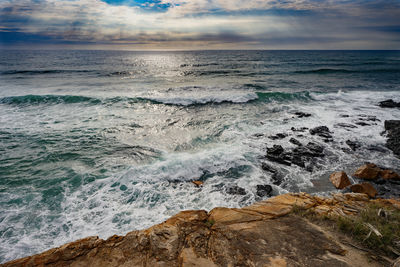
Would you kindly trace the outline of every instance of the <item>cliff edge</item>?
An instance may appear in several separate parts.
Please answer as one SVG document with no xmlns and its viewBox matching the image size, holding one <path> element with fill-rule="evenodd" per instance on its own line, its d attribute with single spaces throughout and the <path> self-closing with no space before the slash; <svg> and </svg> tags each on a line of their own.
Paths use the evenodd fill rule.
<svg viewBox="0 0 400 267">
<path fill-rule="evenodd" d="M 318 197 L 300 193 L 280 195 L 243 208 L 215 208 L 208 213 L 203 210 L 183 211 L 162 223 L 145 230 L 131 232 L 124 236 L 113 236 L 105 240 L 93 236 L 72 242 L 39 254 L 5 263 L 1 266 L 152 266 L 301 266 L 382 266 L 382 262 L 375 261 L 366 255 L 366 250 L 344 240 L 339 234 L 334 233 L 327 228 L 317 224 L 305 216 L 298 215 L 295 210 L 305 210 L 319 216 L 355 216 L 369 204 L 376 203 L 400 210 L 400 200 L 384 199 L 370 200 L 366 194 L 351 193 L 335 194 L 330 198 Z"/>
</svg>

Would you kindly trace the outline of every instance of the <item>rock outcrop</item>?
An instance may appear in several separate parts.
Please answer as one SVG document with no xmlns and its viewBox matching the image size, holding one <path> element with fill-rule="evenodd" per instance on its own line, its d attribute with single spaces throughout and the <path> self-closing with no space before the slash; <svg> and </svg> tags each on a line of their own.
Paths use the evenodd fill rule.
<svg viewBox="0 0 400 267">
<path fill-rule="evenodd" d="M 88 237 L 39 254 L 6 263 L 2 266 L 155 266 L 309 266 L 379 266 L 367 261 L 361 252 L 351 252 L 349 247 L 343 244 L 306 219 L 292 214 L 293 209 L 309 209 L 317 214 L 330 215 L 350 215 L 358 213 L 369 202 L 378 201 L 383 204 L 400 209 L 400 202 L 396 200 L 369 200 L 367 195 L 354 193 L 334 194 L 332 198 L 318 197 L 300 193 L 298 194 L 285 194 L 242 208 L 215 208 L 209 212 L 202 210 L 183 211 L 160 224 L 145 230 L 131 232 L 124 236 L 113 236 L 105 240 L 95 237 Z"/>
<path fill-rule="evenodd" d="M 394 154 L 400 157 L 400 120 L 388 120 L 384 122 L 384 126 L 388 137 L 386 145 L 389 149 L 393 151 Z"/>
<path fill-rule="evenodd" d="M 331 174 L 330 176 L 330 180 L 337 189 L 343 189 L 348 186 L 352 184 L 351 183 L 346 173 L 342 171 L 340 172 L 336 172 Z"/>
</svg>

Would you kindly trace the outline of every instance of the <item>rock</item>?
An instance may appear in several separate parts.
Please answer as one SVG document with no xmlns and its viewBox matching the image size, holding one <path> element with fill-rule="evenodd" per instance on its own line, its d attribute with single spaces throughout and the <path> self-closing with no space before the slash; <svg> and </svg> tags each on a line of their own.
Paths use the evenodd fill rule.
<svg viewBox="0 0 400 267">
<path fill-rule="evenodd" d="M 362 179 L 366 179 L 370 180 L 373 179 L 377 179 L 381 170 L 381 169 L 374 164 L 366 164 L 357 169 L 355 173 L 354 174 L 355 177 Z"/>
<path fill-rule="evenodd" d="M 276 173 L 277 171 L 277 170 L 268 164 L 264 162 L 263 162 L 261 167 L 262 167 L 263 170 L 273 173 Z"/>
<path fill-rule="evenodd" d="M 282 184 L 284 177 L 284 175 L 282 173 L 278 172 L 277 172 L 273 174 L 271 178 L 272 178 L 273 182 L 274 185 L 278 185 Z"/>
<path fill-rule="evenodd" d="M 400 102 L 396 102 L 391 99 L 390 99 L 383 101 L 379 102 L 379 106 L 383 108 L 393 108 L 400 107 Z"/>
<path fill-rule="evenodd" d="M 400 120 L 386 120 L 384 123 L 384 127 L 386 131 L 391 131 L 400 129 Z"/>
<path fill-rule="evenodd" d="M 326 126 L 319 126 L 314 128 L 313 128 L 309 130 L 310 134 L 313 135 L 317 135 L 324 138 L 332 138 L 332 136 L 328 127 Z"/>
<path fill-rule="evenodd" d="M 361 121 L 357 121 L 359 122 L 355 122 L 356 125 L 363 126 L 370 126 L 371 124 Z"/>
<path fill-rule="evenodd" d="M 400 180 L 400 175 L 395 172 L 392 170 L 381 170 L 379 174 L 380 177 L 386 180 Z"/>
<path fill-rule="evenodd" d="M 393 151 L 394 154 L 400 157 L 400 120 L 386 120 L 384 124 L 385 130 L 386 130 L 388 134 L 388 138 L 386 143 L 386 147 Z"/>
<path fill-rule="evenodd" d="M 292 127 L 291 130 L 295 132 L 304 132 L 310 128 L 304 127 L 298 128 Z"/>
<path fill-rule="evenodd" d="M 346 123 L 338 123 L 334 125 L 334 127 L 339 128 L 339 127 L 346 128 L 358 128 L 357 126 L 352 124 Z"/>
<path fill-rule="evenodd" d="M 236 185 L 229 187 L 226 189 L 226 193 L 228 194 L 235 195 L 246 195 L 246 190 L 243 188 Z"/>
<path fill-rule="evenodd" d="M 201 181 L 192 181 L 192 183 L 196 185 L 198 187 L 202 186 L 203 184 L 203 182 Z"/>
<path fill-rule="evenodd" d="M 350 188 L 351 191 L 355 193 L 363 193 L 368 195 L 368 196 L 373 198 L 374 197 L 378 194 L 377 190 L 369 183 L 367 182 L 363 182 L 365 183 L 351 185 Z"/>
<path fill-rule="evenodd" d="M 320 266 L 328 267 L 349 266 L 381 266 L 365 256 L 363 251 L 355 250 L 347 254 L 336 235 L 329 235 L 330 230 L 322 225 L 317 226 L 305 218 L 292 214 L 294 209 L 302 209 L 317 214 L 330 216 L 357 215 L 370 203 L 377 203 L 392 209 L 400 209 L 400 201 L 393 199 L 383 199 L 369 200 L 367 195 L 358 193 L 335 194 L 330 198 L 309 195 L 304 193 L 297 194 L 285 194 L 264 200 L 242 208 L 229 208 L 217 207 L 209 212 L 202 210 L 182 211 L 162 223 L 143 230 L 130 232 L 124 236 L 115 235 L 105 240 L 95 237 L 84 238 L 38 254 L 4 263 L 3 267 L 20 266 L 88 266 L 105 267 L 128 266 L 180 266 L 184 267 L 193 266 Z"/>
<path fill-rule="evenodd" d="M 302 146 L 302 143 L 296 139 L 292 137 L 291 139 L 290 137 L 289 143 L 290 141 L 293 145 L 294 144 L 298 146 Z"/>
<path fill-rule="evenodd" d="M 306 146 L 307 150 L 308 148 L 313 154 L 310 155 L 313 157 L 323 157 L 324 155 L 323 153 L 324 147 L 312 142 L 309 142 Z"/>
<path fill-rule="evenodd" d="M 270 197 L 272 192 L 272 186 L 268 185 L 257 185 L 256 188 L 256 192 L 257 196 L 261 197 L 265 197 L 266 196 Z"/>
<path fill-rule="evenodd" d="M 346 118 L 351 117 L 347 114 L 340 114 L 339 117 Z"/>
<path fill-rule="evenodd" d="M 278 133 L 278 134 L 270 136 L 268 138 L 273 140 L 282 139 L 288 136 L 287 135 L 287 134 L 282 133 Z"/>
<path fill-rule="evenodd" d="M 313 114 L 311 114 L 302 112 L 295 112 L 295 114 L 298 118 L 309 117 Z"/>
<path fill-rule="evenodd" d="M 271 155 L 275 155 L 277 156 L 283 153 L 284 151 L 283 147 L 279 145 L 275 145 L 271 148 L 267 148 L 267 153 Z"/>
<path fill-rule="evenodd" d="M 361 147 L 360 143 L 355 141 L 347 140 L 346 143 L 353 151 L 357 150 L 360 146 Z"/>
<path fill-rule="evenodd" d="M 291 157 L 290 153 L 286 153 L 281 145 L 275 145 L 271 148 L 267 148 L 267 159 L 271 160 L 271 161 L 279 163 L 290 166 L 291 164 L 290 159 L 291 161 Z"/>
<path fill-rule="evenodd" d="M 380 121 L 376 116 L 361 114 L 363 115 L 359 115 L 359 120 L 362 121 Z"/>
<path fill-rule="evenodd" d="M 350 185 L 351 185 L 351 183 L 346 173 L 342 171 L 340 172 L 336 172 L 331 174 L 330 176 L 330 180 L 337 189 L 342 189 Z"/>
</svg>

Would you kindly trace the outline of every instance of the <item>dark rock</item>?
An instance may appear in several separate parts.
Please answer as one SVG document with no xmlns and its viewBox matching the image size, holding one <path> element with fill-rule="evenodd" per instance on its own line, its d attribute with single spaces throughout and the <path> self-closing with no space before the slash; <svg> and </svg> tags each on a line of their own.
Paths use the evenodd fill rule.
<svg viewBox="0 0 400 267">
<path fill-rule="evenodd" d="M 355 141 L 347 140 L 346 143 L 353 151 L 357 150 L 360 146 L 361 147 L 360 143 Z"/>
<path fill-rule="evenodd" d="M 304 127 L 298 128 L 292 127 L 291 130 L 295 132 L 304 132 L 310 128 Z"/>
<path fill-rule="evenodd" d="M 313 157 L 323 157 L 324 155 L 323 153 L 324 147 L 312 142 L 310 142 L 306 145 L 306 149 L 307 147 L 312 153 L 313 151 Z"/>
<path fill-rule="evenodd" d="M 334 125 L 334 127 L 339 128 L 339 127 L 346 128 L 357 128 L 357 126 L 352 124 L 344 123 L 338 123 Z"/>
<path fill-rule="evenodd" d="M 393 151 L 394 155 L 400 156 L 400 120 L 386 120 L 384 124 L 385 130 L 386 130 L 388 134 L 388 138 L 386 143 L 386 147 Z"/>
<path fill-rule="evenodd" d="M 268 196 L 268 197 L 272 196 L 272 186 L 268 185 L 257 185 L 256 188 L 257 191 L 256 192 L 257 196 L 262 197 Z"/>
<path fill-rule="evenodd" d="M 384 123 L 384 127 L 386 131 L 389 131 L 396 130 L 400 129 L 400 120 L 386 120 Z"/>
<path fill-rule="evenodd" d="M 261 133 L 257 133 L 253 135 L 253 136 L 257 138 L 262 137 L 265 135 Z"/>
<path fill-rule="evenodd" d="M 298 146 L 302 146 L 302 143 L 296 139 L 294 138 L 292 138 L 288 141 L 291 142 L 293 144 L 297 145 Z"/>
<path fill-rule="evenodd" d="M 311 116 L 311 114 L 302 112 L 295 112 L 295 114 L 298 118 L 309 117 Z"/>
<path fill-rule="evenodd" d="M 277 173 L 277 170 L 268 164 L 264 162 L 263 161 L 261 168 L 266 171 L 273 173 Z"/>
<path fill-rule="evenodd" d="M 271 160 L 271 161 L 286 165 L 290 166 L 291 164 L 290 159 L 291 161 L 291 157 L 290 153 L 285 152 L 281 145 L 275 145 L 271 148 L 267 148 L 267 159 Z"/>
<path fill-rule="evenodd" d="M 360 119 L 359 117 L 359 120 L 364 121 L 381 121 L 375 117 L 377 116 L 367 115 L 359 115 Z"/>
<path fill-rule="evenodd" d="M 273 140 L 282 139 L 288 136 L 287 135 L 287 134 L 282 133 L 278 133 L 278 134 L 267 137 Z"/>
<path fill-rule="evenodd" d="M 326 126 L 319 126 L 314 128 L 313 128 L 309 130 L 310 134 L 313 135 L 317 135 L 324 138 L 332 138 L 332 136 L 328 127 Z"/>
<path fill-rule="evenodd" d="M 339 117 L 346 118 L 351 117 L 347 114 L 343 114 L 339 115 Z"/>
<path fill-rule="evenodd" d="M 305 159 L 299 154 L 293 154 L 292 159 L 292 161 L 291 162 L 296 165 L 300 167 L 305 168 Z"/>
<path fill-rule="evenodd" d="M 379 102 L 379 106 L 383 108 L 393 108 L 400 107 L 400 102 L 396 102 L 391 99 L 390 99 L 383 101 Z"/>
<path fill-rule="evenodd" d="M 233 195 L 246 195 L 246 190 L 243 188 L 236 185 L 229 187 L 226 189 L 226 193 Z"/>
<path fill-rule="evenodd" d="M 273 180 L 273 184 L 276 185 L 281 185 L 283 181 L 284 177 L 282 173 L 278 172 L 277 172 L 273 174 L 271 178 Z"/>
<path fill-rule="evenodd" d="M 359 122 L 355 122 L 356 125 L 363 126 L 370 126 L 370 124 L 362 121 L 357 121 Z"/>
<path fill-rule="evenodd" d="M 279 155 L 283 153 L 284 151 L 283 147 L 279 145 L 275 145 L 271 148 L 267 148 L 267 153 L 271 155 Z"/>
</svg>

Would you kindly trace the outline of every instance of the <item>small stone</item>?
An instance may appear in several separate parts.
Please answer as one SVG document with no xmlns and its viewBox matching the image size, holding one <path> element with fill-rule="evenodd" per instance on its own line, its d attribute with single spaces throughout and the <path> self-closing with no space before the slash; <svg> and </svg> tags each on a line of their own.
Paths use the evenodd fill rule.
<svg viewBox="0 0 400 267">
<path fill-rule="evenodd" d="M 272 188 L 272 186 L 268 185 L 257 185 L 256 188 L 257 191 L 256 192 L 257 196 L 262 197 L 267 196 L 271 196 Z"/>
<path fill-rule="evenodd" d="M 226 191 L 226 193 L 233 195 L 246 195 L 246 190 L 243 188 L 235 185 L 235 186 L 228 187 Z"/>
<path fill-rule="evenodd" d="M 367 180 L 377 179 L 381 170 L 381 169 L 374 164 L 366 164 L 357 169 L 355 173 L 354 174 L 355 177 L 362 179 L 369 179 Z"/>
<path fill-rule="evenodd" d="M 346 173 L 342 171 L 340 172 L 336 172 L 331 174 L 330 176 L 330 180 L 337 189 L 342 189 L 350 185 L 351 185 L 351 183 Z"/>
<path fill-rule="evenodd" d="M 383 101 L 379 102 L 379 106 L 383 108 L 393 108 L 400 107 L 400 102 L 396 102 L 391 99 L 390 99 Z"/>
<path fill-rule="evenodd" d="M 400 180 L 400 175 L 395 172 L 392 170 L 382 170 L 381 172 L 380 170 L 379 176 L 384 179 L 387 180 Z"/>
<path fill-rule="evenodd" d="M 370 197 L 375 197 L 378 193 L 376 189 L 369 183 L 367 182 L 363 182 L 365 183 L 351 185 L 350 188 L 351 191 L 355 193 L 362 193 L 366 194 Z"/>
<path fill-rule="evenodd" d="M 346 143 L 353 151 L 357 150 L 361 145 L 357 142 L 355 141 L 347 140 Z"/>
<path fill-rule="evenodd" d="M 192 183 L 196 185 L 198 187 L 202 186 L 203 184 L 203 182 L 201 181 L 192 181 Z"/>
<path fill-rule="evenodd" d="M 289 142 L 298 146 L 302 146 L 302 143 L 296 139 L 295 138 L 291 138 L 289 141 Z"/>
</svg>

